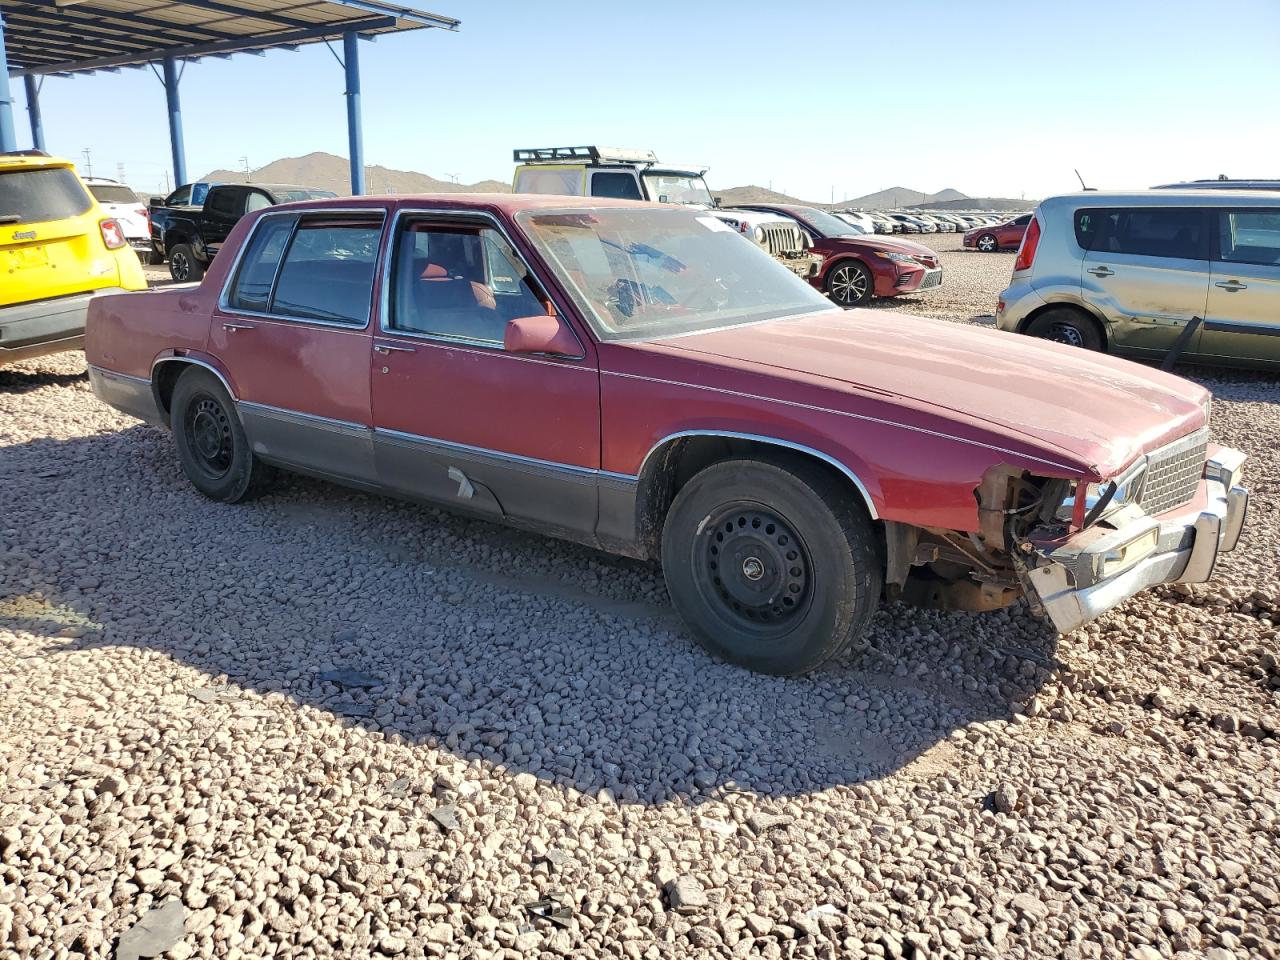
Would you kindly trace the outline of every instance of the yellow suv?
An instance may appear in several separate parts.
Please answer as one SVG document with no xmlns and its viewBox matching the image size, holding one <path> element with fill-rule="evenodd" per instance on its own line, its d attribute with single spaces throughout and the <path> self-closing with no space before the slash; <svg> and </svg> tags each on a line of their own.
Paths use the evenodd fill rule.
<svg viewBox="0 0 1280 960">
<path fill-rule="evenodd" d="M 91 298 L 110 291 L 145 289 L 146 283 L 140 263 L 116 220 L 106 217 L 69 162 L 36 153 L 0 155 L 0 366 L 13 361 L 82 347 L 85 319 Z"/>
</svg>

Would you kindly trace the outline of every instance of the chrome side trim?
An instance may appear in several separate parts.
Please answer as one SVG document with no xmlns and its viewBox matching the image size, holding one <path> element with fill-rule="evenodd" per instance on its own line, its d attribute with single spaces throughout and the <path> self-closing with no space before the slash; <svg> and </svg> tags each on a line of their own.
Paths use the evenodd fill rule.
<svg viewBox="0 0 1280 960">
<path fill-rule="evenodd" d="M 269 209 L 261 214 L 240 246 L 226 276 L 217 303 L 218 310 L 227 314 L 296 323 L 317 325 L 355 331 L 368 330 L 376 306 L 371 283 L 369 302 L 369 312 L 363 324 L 348 323 L 247 310 L 231 306 L 228 301 L 230 291 L 237 279 L 242 260 L 263 222 L 270 218 L 285 217 L 294 219 L 293 228 L 276 265 L 271 286 L 271 297 L 274 294 L 280 271 L 291 247 L 300 222 L 309 217 L 364 215 L 382 220 L 382 228 L 375 260 L 375 281 L 377 276 L 377 256 L 381 256 L 386 245 L 387 207 L 336 207 L 331 208 L 300 210 L 283 209 L 277 210 Z"/>
<path fill-rule="evenodd" d="M 114 371 L 92 364 L 87 364 L 88 369 L 104 379 L 129 382 L 139 385 L 144 385 L 149 387 L 152 382 L 150 378 L 143 378 L 125 374 Z"/>
<path fill-rule="evenodd" d="M 872 519 L 879 519 L 879 515 L 866 487 L 862 480 L 845 465 L 829 455 L 808 446 L 768 436 L 716 430 L 690 430 L 670 434 L 651 447 L 641 463 L 640 475 L 643 476 L 648 462 L 654 453 L 669 442 L 677 439 L 694 436 L 705 436 L 754 441 L 789 449 L 812 456 L 825 462 L 834 467 L 850 480 L 858 490 Z"/>
<path fill-rule="evenodd" d="M 515 465 L 529 467 L 543 471 L 570 474 L 578 477 L 593 478 L 601 476 L 602 470 L 503 452 L 453 441 L 449 441 L 386 428 L 374 428 L 374 437 L 381 437 L 417 446 L 429 446 Z M 622 477 L 613 473 L 612 477 Z M 629 478 L 634 482 L 637 478 Z"/>
<path fill-rule="evenodd" d="M 799 402 L 779 399 L 703 385 L 601 369 L 601 375 L 658 383 L 734 396 L 844 417 L 857 420 L 891 426 L 1028 459 L 1061 470 L 1078 473 L 1078 468 L 995 445 L 959 437 L 920 427 L 860 414 L 851 413 Z M 713 436 L 720 432 L 712 431 Z"/>
<path fill-rule="evenodd" d="M 160 358 L 153 362 L 151 371 L 153 381 L 155 376 L 155 371 L 161 364 L 169 362 L 179 362 L 199 366 L 213 373 L 222 384 L 233 401 L 238 401 L 236 394 L 221 372 L 207 362 L 199 359 L 186 356 L 167 356 Z"/>
<path fill-rule="evenodd" d="M 284 421 L 300 422 L 305 425 L 344 434 L 366 435 L 372 433 L 372 427 L 355 422 L 345 421 L 249 401 L 236 401 L 237 408 L 258 415 Z"/>
</svg>

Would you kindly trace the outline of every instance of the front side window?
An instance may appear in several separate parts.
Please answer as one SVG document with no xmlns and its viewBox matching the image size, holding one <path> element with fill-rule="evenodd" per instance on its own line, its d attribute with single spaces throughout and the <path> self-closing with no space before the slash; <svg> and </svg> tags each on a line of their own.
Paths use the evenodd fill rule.
<svg viewBox="0 0 1280 960">
<path fill-rule="evenodd" d="M 184 206 L 191 203 L 192 193 L 192 189 L 191 185 L 187 185 L 176 190 L 167 197 L 163 203 L 167 206 Z"/>
<path fill-rule="evenodd" d="M 301 218 L 268 216 L 260 222 L 246 250 L 228 298 L 229 308 L 309 320 L 364 326 L 368 320 L 382 221 L 375 220 L 317 217 Z"/>
<path fill-rule="evenodd" d="M 545 298 L 522 261 L 500 232 L 488 227 L 411 221 L 400 233 L 396 243 L 388 328 L 396 331 L 465 341 L 487 346 L 502 345 L 507 323 L 513 319 L 547 313 Z"/>
<path fill-rule="evenodd" d="M 591 189 L 591 196 L 625 199 L 642 200 L 638 183 L 634 175 L 623 172 L 597 172 L 592 174 Z"/>
<path fill-rule="evenodd" d="M 90 209 L 92 200 L 73 171 L 64 167 L 38 169 L 14 169 L 0 173 L 0 225 L 47 222 L 79 216 Z"/>
<path fill-rule="evenodd" d="M 714 200 L 702 177 L 670 173 L 645 173 L 644 179 L 650 200 L 679 204 L 705 206 L 709 207 L 714 206 Z"/>
<path fill-rule="evenodd" d="M 1221 211 L 1217 213 L 1218 227 L 1218 258 L 1224 262 L 1270 266 L 1280 266 L 1280 210 L 1253 210 L 1249 211 Z"/>
<path fill-rule="evenodd" d="M 1166 258 L 1203 259 L 1203 233 L 1204 211 L 1197 208 L 1156 208 L 1140 207 L 1124 209 L 1083 209 L 1077 211 L 1075 224 L 1077 241 L 1084 249 L 1099 252 Z"/>
<path fill-rule="evenodd" d="M 832 309 L 826 298 L 713 215 L 668 208 L 608 208 L 521 212 L 516 219 L 556 272 L 561 283 L 574 294 L 601 340 L 617 340 L 661 337 Z"/>
</svg>

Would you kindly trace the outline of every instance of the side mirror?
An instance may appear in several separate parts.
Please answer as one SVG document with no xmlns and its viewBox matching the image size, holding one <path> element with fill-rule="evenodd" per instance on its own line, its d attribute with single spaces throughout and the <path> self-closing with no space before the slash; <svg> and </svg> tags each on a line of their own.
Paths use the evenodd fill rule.
<svg viewBox="0 0 1280 960">
<path fill-rule="evenodd" d="M 722 207 L 723 198 L 719 196 L 714 196 L 713 201 L 714 207 L 718 209 Z"/>
<path fill-rule="evenodd" d="M 511 353 L 526 354 L 533 353 L 567 357 L 581 357 L 583 352 L 576 337 L 564 320 L 557 316 L 547 315 L 539 315 L 511 319 L 504 329 L 504 350 Z"/>
</svg>

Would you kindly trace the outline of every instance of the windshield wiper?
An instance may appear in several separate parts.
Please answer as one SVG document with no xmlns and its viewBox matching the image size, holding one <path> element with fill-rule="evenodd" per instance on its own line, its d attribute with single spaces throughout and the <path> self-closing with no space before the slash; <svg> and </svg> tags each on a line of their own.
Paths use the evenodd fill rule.
<svg viewBox="0 0 1280 960">
<path fill-rule="evenodd" d="M 0 214 L 0 224 L 17 223 L 22 222 L 23 217 L 19 214 Z"/>
</svg>

